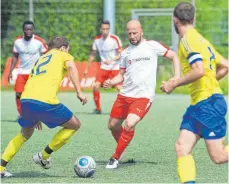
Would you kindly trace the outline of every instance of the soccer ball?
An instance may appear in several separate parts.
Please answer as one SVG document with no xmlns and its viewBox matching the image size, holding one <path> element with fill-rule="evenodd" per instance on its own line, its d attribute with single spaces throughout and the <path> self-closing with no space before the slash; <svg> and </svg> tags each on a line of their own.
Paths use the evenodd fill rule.
<svg viewBox="0 0 229 184">
<path fill-rule="evenodd" d="M 82 156 L 80 157 L 75 161 L 74 166 L 74 170 L 76 174 L 80 177 L 87 178 L 93 176 L 94 172 L 95 174 L 96 168 L 96 163 L 92 157 L 88 156 Z"/>
</svg>

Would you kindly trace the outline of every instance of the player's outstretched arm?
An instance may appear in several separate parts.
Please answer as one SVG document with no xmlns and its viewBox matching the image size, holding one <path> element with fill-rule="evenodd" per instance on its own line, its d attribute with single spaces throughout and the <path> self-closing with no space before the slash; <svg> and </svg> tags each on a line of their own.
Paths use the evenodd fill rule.
<svg viewBox="0 0 229 184">
<path fill-rule="evenodd" d="M 74 62 L 72 61 L 68 61 L 66 62 L 65 63 L 66 67 L 69 73 L 70 78 L 71 82 L 72 82 L 77 94 L 77 96 L 79 99 L 83 104 L 83 105 L 87 102 L 87 98 L 86 97 L 81 91 L 80 83 L 79 78 L 79 74 Z"/>
<path fill-rule="evenodd" d="M 176 79 L 180 77 L 180 63 L 178 55 L 173 51 L 171 50 L 169 50 L 166 55 L 165 57 L 168 59 L 172 61 L 173 65 L 174 77 L 171 79 Z"/>
<path fill-rule="evenodd" d="M 228 74 L 228 70 L 229 60 L 228 60 L 224 58 L 217 64 L 216 75 L 216 79 L 219 80 L 223 78 Z"/>
<path fill-rule="evenodd" d="M 88 72 L 88 70 L 94 60 L 96 56 L 96 50 L 92 50 L 92 51 L 89 57 L 87 66 L 83 74 L 84 76 L 85 78 Z"/>
<path fill-rule="evenodd" d="M 204 66 L 202 61 L 197 61 L 191 65 L 191 70 L 185 75 L 177 79 L 165 82 L 164 81 L 160 88 L 162 91 L 168 94 L 172 92 L 176 87 L 185 85 L 193 82 L 199 79 L 203 76 L 204 76 Z"/>
<path fill-rule="evenodd" d="M 14 53 L 14 55 L 13 55 L 11 64 L 8 78 L 8 82 L 10 82 L 10 80 L 12 77 L 12 72 L 14 69 L 16 65 L 18 60 L 18 55 L 19 57 L 18 53 Z"/>
<path fill-rule="evenodd" d="M 124 78 L 124 75 L 126 71 L 124 70 L 126 69 L 120 69 L 120 71 L 118 75 L 116 76 L 111 80 L 110 79 L 106 80 L 103 84 L 103 86 L 105 89 L 118 84 L 122 82 L 123 82 Z"/>
</svg>

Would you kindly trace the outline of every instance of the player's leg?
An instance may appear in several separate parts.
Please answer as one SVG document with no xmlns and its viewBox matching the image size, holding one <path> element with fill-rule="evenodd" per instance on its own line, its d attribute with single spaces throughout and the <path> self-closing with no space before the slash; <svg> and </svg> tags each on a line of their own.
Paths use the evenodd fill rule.
<svg viewBox="0 0 229 184">
<path fill-rule="evenodd" d="M 18 122 L 22 128 L 20 133 L 12 139 L 9 143 L 2 156 L 1 163 L 1 176 L 4 177 L 11 176 L 4 172 L 5 167 L 7 164 L 14 156 L 20 149 L 25 142 L 31 137 L 34 131 L 34 127 L 38 121 L 36 118 L 36 114 L 35 114 L 30 110 L 34 108 L 33 107 L 30 103 L 23 103 L 22 101 L 21 105 L 22 109 L 22 118 L 21 116 L 18 120 Z"/>
<path fill-rule="evenodd" d="M 193 148 L 197 142 L 200 138 L 201 137 L 191 131 L 185 129 L 181 129 L 179 137 L 175 145 L 175 147 L 177 158 L 177 169 L 178 175 L 180 179 L 181 183 L 195 183 L 196 177 L 196 171 L 195 162 L 194 160 L 191 152 Z"/>
<path fill-rule="evenodd" d="M 24 87 L 28 79 L 29 75 L 18 75 L 18 77 L 17 77 L 14 89 L 16 93 L 16 104 L 18 112 L 21 117 L 22 114 L 21 105 L 20 98 L 22 93 L 24 89 Z"/>
<path fill-rule="evenodd" d="M 54 136 L 49 144 L 39 153 L 32 157 L 35 163 L 40 165 L 44 168 L 47 169 L 51 167 L 51 157 L 50 157 L 52 153 L 58 150 L 69 141 L 69 140 L 80 127 L 80 122 L 67 107 L 60 103 L 61 104 L 54 105 L 46 104 L 41 102 L 40 107 L 44 107 L 42 109 L 38 115 L 41 121 L 45 123 L 49 128 L 54 128 L 58 126 L 62 126 L 63 128 L 58 131 Z"/>
<path fill-rule="evenodd" d="M 20 100 L 21 94 L 23 93 L 20 93 L 16 92 L 16 102 L 17 110 L 20 116 L 22 115 L 21 105 Z"/>
<path fill-rule="evenodd" d="M 225 146 L 223 143 L 223 139 L 225 138 L 219 138 L 221 139 L 211 140 L 205 140 L 205 141 L 209 155 L 211 159 L 215 164 L 219 164 L 228 163 L 228 146 Z"/>
<path fill-rule="evenodd" d="M 202 129 L 203 138 L 205 139 L 205 143 L 210 157 L 212 161 L 216 164 L 220 164 L 227 163 L 228 161 L 228 146 L 225 146 L 224 143 L 227 127 L 227 123 L 225 118 L 227 111 L 227 105 L 223 95 L 214 95 L 208 99 L 208 103 L 204 104 L 208 114 L 207 114 L 209 118 L 208 121 L 202 121 L 202 125 L 203 123 L 204 125 Z"/>
<path fill-rule="evenodd" d="M 135 114 L 128 114 L 127 118 L 126 118 L 124 127 L 122 133 L 118 142 L 117 145 L 115 152 L 112 156 L 112 157 L 109 161 L 106 167 L 108 169 L 113 169 L 118 168 L 120 158 L 122 154 L 131 141 L 134 135 L 134 131 L 135 125 L 139 122 L 141 118 Z"/>
<path fill-rule="evenodd" d="M 123 131 L 122 122 L 123 124 L 124 119 L 126 119 L 128 111 L 128 105 L 126 101 L 125 102 L 125 97 L 118 95 L 118 96 L 114 103 L 110 114 L 110 118 L 108 124 L 108 129 L 111 131 L 112 135 L 116 141 L 117 143 L 120 138 Z"/>
<path fill-rule="evenodd" d="M 20 149 L 25 142 L 31 137 L 34 131 L 34 128 L 22 128 L 20 133 L 13 138 L 9 143 L 2 155 L 0 168 L 1 176 L 2 177 L 10 177 L 13 175 L 5 170 L 6 167 L 8 163 L 12 160 L 15 155 Z"/>
<path fill-rule="evenodd" d="M 109 71 L 101 69 L 100 68 L 97 74 L 96 73 L 96 78 L 95 82 L 93 86 L 93 96 L 96 107 L 95 112 L 94 110 L 94 114 L 101 114 L 102 110 L 101 111 L 100 95 L 100 90 L 101 86 L 105 80 L 107 80 L 109 77 Z"/>
<path fill-rule="evenodd" d="M 140 120 L 144 117 L 150 108 L 151 106 L 151 102 L 150 104 L 149 99 L 143 99 L 145 98 L 141 99 L 132 99 L 128 100 L 128 99 L 125 101 L 132 102 L 128 108 L 127 106 L 128 112 L 128 113 L 123 130 L 118 142 L 115 152 L 107 165 L 107 167 L 105 168 L 112 169 L 117 168 L 118 166 L 120 157 L 124 151 L 131 141 L 134 136 L 134 131 L 135 127 Z"/>
<path fill-rule="evenodd" d="M 46 160 L 47 159 L 50 157 L 51 153 L 56 151 L 60 149 L 63 145 L 65 145 L 74 134 L 79 129 L 81 124 L 80 123 L 79 119 L 77 118 L 73 115 L 71 119 L 67 122 L 60 126 L 62 126 L 64 128 L 60 129 L 60 131 L 55 134 L 51 141 L 41 153 L 42 153 L 42 158 Z"/>
<path fill-rule="evenodd" d="M 100 92 L 101 82 L 97 81 L 93 84 L 93 96 L 94 102 L 96 107 L 93 113 L 96 114 L 101 114 L 101 110 L 100 97 Z"/>
<path fill-rule="evenodd" d="M 114 118 L 110 117 L 108 125 L 108 129 L 110 130 L 112 135 L 118 144 L 118 142 L 119 140 L 123 131 L 122 122 L 123 124 L 124 119 Z"/>
</svg>

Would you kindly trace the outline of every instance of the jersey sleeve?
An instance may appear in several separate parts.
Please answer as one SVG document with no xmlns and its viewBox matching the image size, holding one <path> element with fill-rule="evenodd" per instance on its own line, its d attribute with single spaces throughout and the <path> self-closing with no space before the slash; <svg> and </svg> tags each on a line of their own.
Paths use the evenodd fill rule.
<svg viewBox="0 0 229 184">
<path fill-rule="evenodd" d="M 19 52 L 18 47 L 16 41 L 15 41 L 13 46 L 12 51 L 14 54 L 18 54 Z"/>
<path fill-rule="evenodd" d="M 115 49 L 117 50 L 121 48 L 122 46 L 121 40 L 120 40 L 118 36 L 111 35 L 111 39 L 112 37 L 115 41 Z"/>
<path fill-rule="evenodd" d="M 64 67 L 66 70 L 66 65 L 64 64 L 68 61 L 74 61 L 74 57 L 68 53 L 67 52 L 65 53 L 64 51 L 63 61 Z"/>
<path fill-rule="evenodd" d="M 155 53 L 159 56 L 161 56 L 165 57 L 168 51 L 169 51 L 169 47 L 168 47 L 165 45 L 159 42 L 155 41 L 148 41 L 150 45 L 153 52 L 157 52 Z"/>
<path fill-rule="evenodd" d="M 203 59 L 202 55 L 201 54 L 201 44 L 195 44 L 198 43 L 198 42 L 199 41 L 194 38 L 188 37 L 188 39 L 185 35 L 181 40 L 182 47 L 184 48 L 184 53 L 185 51 L 184 55 L 188 57 L 186 58 L 188 61 L 189 65 L 191 65 L 198 61 L 202 61 Z"/>
<path fill-rule="evenodd" d="M 46 44 L 43 40 L 41 40 L 40 51 L 40 53 L 46 53 L 48 50 L 48 48 Z"/>
<path fill-rule="evenodd" d="M 126 69 L 127 65 L 127 57 L 125 53 L 126 52 L 122 52 L 120 58 L 120 69 Z"/>
</svg>

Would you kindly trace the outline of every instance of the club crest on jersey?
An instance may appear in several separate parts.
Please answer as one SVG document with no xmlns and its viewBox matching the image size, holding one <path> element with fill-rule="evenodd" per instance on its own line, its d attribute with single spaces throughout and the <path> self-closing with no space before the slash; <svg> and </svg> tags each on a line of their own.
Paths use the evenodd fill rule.
<svg viewBox="0 0 229 184">
<path fill-rule="evenodd" d="M 132 63 L 132 61 L 130 60 L 128 60 L 128 64 L 131 65 Z"/>
</svg>

